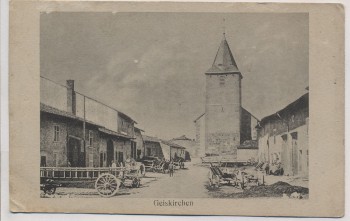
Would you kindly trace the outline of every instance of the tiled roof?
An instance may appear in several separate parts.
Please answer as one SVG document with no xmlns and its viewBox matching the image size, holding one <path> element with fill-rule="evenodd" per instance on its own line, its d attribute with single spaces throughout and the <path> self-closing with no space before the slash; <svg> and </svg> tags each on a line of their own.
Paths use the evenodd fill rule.
<svg viewBox="0 0 350 221">
<path fill-rule="evenodd" d="M 71 113 L 64 111 L 58 109 L 42 103 L 40 103 L 40 111 L 43 112 L 47 113 L 64 117 L 80 121 L 84 121 L 84 119 L 77 116 Z M 127 135 L 124 135 L 118 132 L 110 130 L 102 126 L 90 121 L 85 120 L 85 122 L 92 125 L 97 126 L 99 131 L 110 135 L 121 137 L 129 139 L 133 139 L 133 138 Z"/>
<path fill-rule="evenodd" d="M 239 72 L 239 70 L 233 56 L 227 41 L 224 35 L 220 45 L 213 63 L 211 68 L 205 73 L 209 74 L 232 73 Z"/>
<path fill-rule="evenodd" d="M 105 128 L 98 128 L 99 131 L 106 134 L 115 136 L 124 138 L 129 139 L 134 139 L 134 138 L 127 135 L 122 134 L 118 132 L 113 131 Z"/>
<path fill-rule="evenodd" d="M 172 141 L 175 140 L 188 140 L 192 141 L 192 139 L 188 138 L 184 135 L 181 136 L 177 138 L 173 138 Z"/>
<path fill-rule="evenodd" d="M 82 118 L 78 117 L 75 115 L 66 111 L 60 110 L 45 104 L 41 103 L 40 104 L 40 110 L 41 112 L 45 112 L 48 113 L 65 117 L 78 120 L 83 120 Z"/>
<path fill-rule="evenodd" d="M 181 149 L 186 149 L 186 148 L 182 146 L 177 144 L 170 141 L 168 141 L 162 140 L 161 142 L 171 147 Z"/>
<path fill-rule="evenodd" d="M 144 141 L 147 142 L 156 142 L 157 143 L 161 141 L 161 140 L 155 137 L 148 136 L 146 135 L 142 135 Z"/>
<path fill-rule="evenodd" d="M 299 109 L 308 107 L 309 105 L 309 93 L 307 93 L 305 94 L 293 102 L 288 105 L 284 108 L 280 110 L 275 113 L 265 117 L 261 120 L 260 125 L 263 125 L 268 122 L 272 120 L 279 119 L 285 115 L 289 113 L 293 112 Z"/>
</svg>

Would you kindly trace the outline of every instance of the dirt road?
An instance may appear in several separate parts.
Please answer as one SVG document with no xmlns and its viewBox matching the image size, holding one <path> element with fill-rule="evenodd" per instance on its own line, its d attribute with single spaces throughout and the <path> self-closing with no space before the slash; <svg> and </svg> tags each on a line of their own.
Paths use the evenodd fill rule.
<svg viewBox="0 0 350 221">
<path fill-rule="evenodd" d="M 140 188 L 120 188 L 118 192 L 114 197 L 123 198 L 197 198 L 210 197 L 208 189 L 206 188 L 207 180 L 208 168 L 201 166 L 197 164 L 187 163 L 186 169 L 176 170 L 173 177 L 170 177 L 169 174 L 153 173 L 146 173 L 146 177 L 142 179 Z M 95 189 L 81 188 L 62 187 L 57 189 L 56 194 L 50 197 L 60 198 L 73 197 L 91 198 L 100 197 Z"/>
</svg>

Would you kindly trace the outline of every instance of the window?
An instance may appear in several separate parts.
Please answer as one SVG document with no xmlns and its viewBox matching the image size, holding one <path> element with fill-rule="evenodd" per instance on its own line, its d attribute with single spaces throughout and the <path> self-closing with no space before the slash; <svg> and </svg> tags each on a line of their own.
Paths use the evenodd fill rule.
<svg viewBox="0 0 350 221">
<path fill-rule="evenodd" d="M 93 146 L 93 131 L 91 130 L 89 130 L 89 146 Z"/>
<path fill-rule="evenodd" d="M 60 131 L 60 129 L 58 125 L 55 125 L 54 128 L 54 140 L 55 142 L 59 141 Z"/>
<path fill-rule="evenodd" d="M 46 156 L 41 156 L 40 166 L 42 167 L 46 167 Z"/>
</svg>

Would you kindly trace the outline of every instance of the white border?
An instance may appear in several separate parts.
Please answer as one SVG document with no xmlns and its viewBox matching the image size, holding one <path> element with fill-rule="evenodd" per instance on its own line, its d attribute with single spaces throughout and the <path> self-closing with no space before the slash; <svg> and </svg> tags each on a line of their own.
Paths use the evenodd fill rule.
<svg viewBox="0 0 350 221">
<path fill-rule="evenodd" d="M 8 98 L 8 49 L 9 40 L 8 36 L 9 32 L 9 5 L 8 0 L 1 0 L 1 8 L 1 38 L 0 36 L 1 43 L 0 47 L 1 49 L 1 93 L 1 143 L 1 216 L 0 220 L 9 221 L 31 220 L 40 221 L 53 221 L 72 220 L 77 221 L 96 220 L 102 220 L 106 221 L 113 220 L 153 220 L 240 220 L 274 220 L 295 220 L 295 218 L 278 218 L 256 217 L 202 216 L 153 216 L 149 215 L 145 216 L 135 215 L 116 215 L 72 214 L 44 214 L 40 213 L 30 214 L 15 214 L 9 212 L 9 143 Z M 316 1 L 312 0 L 307 1 L 289 0 L 270 0 L 258 2 L 279 2 L 298 3 L 302 2 L 306 3 L 341 3 L 345 6 L 346 20 L 346 43 L 349 39 L 350 29 L 349 25 L 350 1 L 344 0 L 339 0 L 335 1 L 329 0 L 320 0 Z M 350 220 L 349 209 L 349 204 L 350 196 L 349 192 L 350 176 L 349 172 L 350 164 L 350 152 L 349 139 L 345 139 L 346 163 L 345 167 L 346 171 L 345 188 L 346 186 L 345 217 L 338 220 Z M 346 110 L 350 109 L 350 100 L 349 96 L 350 90 L 350 82 L 349 78 L 345 76 L 345 94 Z M 346 111 L 345 126 L 345 137 L 350 138 L 350 134 L 349 130 L 350 120 L 348 116 L 350 111 Z M 204 2 L 255 2 L 258 0 L 201 0 Z M 346 66 L 345 71 L 348 73 L 350 63 L 347 55 L 346 58 Z M 346 55 L 350 54 L 349 53 L 349 44 L 345 44 L 346 48 Z M 307 220 L 320 220 L 320 218 L 307 218 Z M 335 220 L 330 218 L 325 218 L 321 220 Z M 201 2 L 196 0 L 189 0 L 193 2 Z M 184 2 L 187 0 L 176 0 Z M 162 0 L 165 1 L 175 1 L 173 0 Z M 131 1 L 138 1 L 136 0 L 128 0 Z M 22 187 L 25 188 L 25 183 Z"/>
</svg>

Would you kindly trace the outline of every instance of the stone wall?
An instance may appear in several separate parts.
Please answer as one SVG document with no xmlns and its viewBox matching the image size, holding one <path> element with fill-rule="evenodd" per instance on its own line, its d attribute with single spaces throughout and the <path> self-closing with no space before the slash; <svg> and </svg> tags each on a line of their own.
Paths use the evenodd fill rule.
<svg viewBox="0 0 350 221">
<path fill-rule="evenodd" d="M 238 74 L 216 75 L 206 75 L 206 112 L 205 116 L 206 126 L 206 153 L 222 153 L 235 152 L 240 143 L 241 113 L 241 76 Z"/>
</svg>

